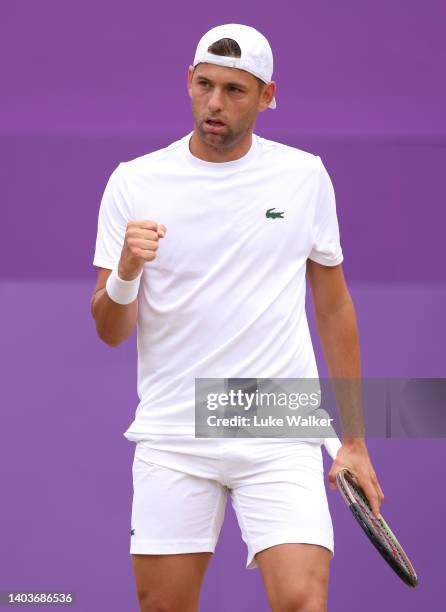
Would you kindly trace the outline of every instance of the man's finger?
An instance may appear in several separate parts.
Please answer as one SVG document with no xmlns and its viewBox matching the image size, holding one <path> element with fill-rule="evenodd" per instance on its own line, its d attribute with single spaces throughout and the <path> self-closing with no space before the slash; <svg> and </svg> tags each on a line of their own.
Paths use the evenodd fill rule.
<svg viewBox="0 0 446 612">
<path fill-rule="evenodd" d="M 146 219 L 142 219 L 144 220 L 132 220 L 128 222 L 128 225 L 143 229 L 153 230 L 156 231 L 157 227 L 157 223 L 154 221 Z"/>
<path fill-rule="evenodd" d="M 372 485 L 371 481 L 367 481 L 366 485 L 360 483 L 363 490 L 370 504 L 373 514 L 377 517 L 381 516 L 379 511 L 380 509 L 379 497 L 377 492 L 374 486 Z"/>
<path fill-rule="evenodd" d="M 380 483 L 377 483 L 377 487 L 378 493 L 380 497 L 380 502 L 382 503 L 384 499 L 384 494 L 379 484 Z"/>
<path fill-rule="evenodd" d="M 163 238 L 165 235 L 167 231 L 167 229 L 164 225 L 160 224 L 158 224 L 157 227 L 157 232 L 159 236 Z"/>
<path fill-rule="evenodd" d="M 328 478 L 329 486 L 331 490 L 335 490 L 336 488 L 336 479 L 335 474 L 332 467 L 328 475 Z"/>
</svg>

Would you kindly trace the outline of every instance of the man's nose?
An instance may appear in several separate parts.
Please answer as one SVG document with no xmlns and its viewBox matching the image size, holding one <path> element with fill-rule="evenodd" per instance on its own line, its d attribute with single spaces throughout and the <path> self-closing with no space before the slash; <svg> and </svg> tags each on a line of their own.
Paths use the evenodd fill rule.
<svg viewBox="0 0 446 612">
<path fill-rule="evenodd" d="M 222 93 L 221 89 L 217 88 L 213 88 L 212 92 L 210 96 L 208 104 L 210 109 L 214 110 L 219 109 L 222 107 Z"/>
</svg>

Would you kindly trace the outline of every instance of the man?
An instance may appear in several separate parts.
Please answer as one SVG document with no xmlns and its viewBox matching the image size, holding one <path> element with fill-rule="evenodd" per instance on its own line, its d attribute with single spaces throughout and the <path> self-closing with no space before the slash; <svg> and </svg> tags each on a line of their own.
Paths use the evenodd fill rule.
<svg viewBox="0 0 446 612">
<path fill-rule="evenodd" d="M 211 29 L 201 38 L 187 76 L 194 120 L 194 131 L 165 148 L 119 165 L 110 177 L 100 207 L 94 265 L 101 267 L 91 307 L 99 337 L 110 346 L 120 346 L 137 324 L 139 408 L 124 437 L 136 443 L 133 478 L 131 550 L 141 610 L 198 611 L 200 587 L 223 521 L 226 496 L 229 492 L 248 550 L 247 568 L 259 567 L 272 611 L 301 610 L 320 612 L 326 609 L 329 562 L 333 555 L 333 534 L 323 480 L 321 439 L 203 439 L 194 437 L 194 378 L 260 377 L 309 378 L 318 376 L 305 310 L 305 277 L 310 280 L 319 332 L 332 378 L 360 379 L 359 345 L 354 307 L 344 280 L 333 187 L 320 157 L 258 136 L 252 132 L 259 112 L 276 107 L 272 51 L 266 38 L 252 27 L 230 23 Z M 362 437 L 345 436 L 328 478 L 333 490 L 336 472 L 346 465 L 356 474 L 378 515 L 383 496 Z"/>
</svg>

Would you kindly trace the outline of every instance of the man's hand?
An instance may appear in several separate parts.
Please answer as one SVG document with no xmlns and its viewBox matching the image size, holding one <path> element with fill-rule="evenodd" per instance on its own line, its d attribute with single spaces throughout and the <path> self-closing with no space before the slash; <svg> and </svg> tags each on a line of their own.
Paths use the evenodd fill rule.
<svg viewBox="0 0 446 612">
<path fill-rule="evenodd" d="M 122 250 L 118 268 L 118 276 L 123 280 L 132 280 L 137 277 L 146 261 L 153 261 L 156 256 L 156 252 L 158 248 L 158 240 L 166 235 L 166 227 L 151 220 L 135 220 L 128 222 Z"/>
<path fill-rule="evenodd" d="M 360 485 L 370 503 L 374 515 L 378 518 L 380 517 L 380 505 L 384 499 L 384 495 L 379 483 L 375 472 L 371 463 L 365 443 L 363 439 L 359 438 L 352 442 L 344 443 L 339 450 L 329 472 L 328 477 L 329 485 L 331 490 L 336 490 L 336 473 L 344 468 L 348 468 L 356 478 L 357 483 Z"/>
</svg>

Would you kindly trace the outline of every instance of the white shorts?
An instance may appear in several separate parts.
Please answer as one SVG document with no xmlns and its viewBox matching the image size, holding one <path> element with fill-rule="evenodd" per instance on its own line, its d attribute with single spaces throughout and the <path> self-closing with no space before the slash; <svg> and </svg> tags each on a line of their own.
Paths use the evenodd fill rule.
<svg viewBox="0 0 446 612">
<path fill-rule="evenodd" d="M 257 552 L 280 543 L 310 543 L 326 547 L 334 555 L 333 527 L 326 494 L 321 448 L 320 444 L 290 439 L 255 438 L 239 439 L 165 438 L 158 440 L 144 440 L 136 443 L 133 467 L 133 495 L 131 519 L 130 554 L 171 554 L 201 552 L 214 552 L 222 525 L 228 492 L 248 551 L 246 567 L 252 569 L 257 567 L 255 556 Z"/>
</svg>

